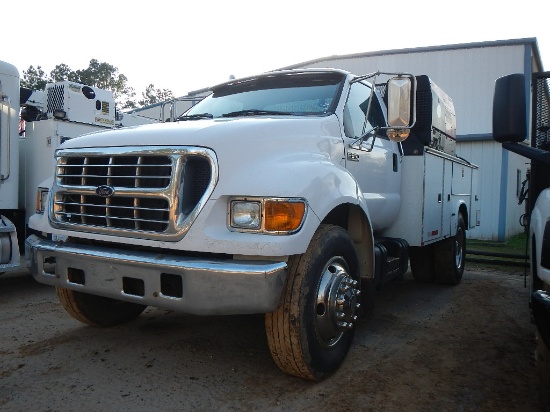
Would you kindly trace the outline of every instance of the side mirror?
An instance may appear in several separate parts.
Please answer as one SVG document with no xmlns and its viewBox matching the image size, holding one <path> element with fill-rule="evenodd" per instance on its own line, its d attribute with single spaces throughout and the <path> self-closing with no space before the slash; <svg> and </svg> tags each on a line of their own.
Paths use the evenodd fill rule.
<svg viewBox="0 0 550 412">
<path fill-rule="evenodd" d="M 387 83 L 388 130 L 387 131 L 388 138 L 393 141 L 400 142 L 406 139 L 409 135 L 410 129 L 414 124 L 414 111 L 411 111 L 411 101 L 414 108 L 414 103 L 411 98 L 414 88 L 412 83 L 414 77 L 408 77 L 398 76 L 390 79 Z"/>
<path fill-rule="evenodd" d="M 523 74 L 517 73 L 498 78 L 495 82 L 495 87 L 493 101 L 493 117 L 492 121 L 493 135 L 494 140 L 501 143 L 513 142 L 518 143 L 524 141 L 527 136 L 525 77 Z"/>
</svg>

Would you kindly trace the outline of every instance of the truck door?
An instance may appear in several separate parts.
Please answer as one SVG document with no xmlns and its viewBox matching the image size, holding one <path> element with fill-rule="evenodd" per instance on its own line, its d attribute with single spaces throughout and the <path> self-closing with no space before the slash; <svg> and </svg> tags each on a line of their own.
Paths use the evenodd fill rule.
<svg viewBox="0 0 550 412">
<path fill-rule="evenodd" d="M 371 94 L 371 88 L 366 84 L 358 82 L 352 84 L 348 96 L 343 115 L 343 132 L 346 156 L 346 167 L 355 178 L 359 185 L 366 200 L 374 229 L 380 229 L 389 226 L 398 213 L 400 204 L 401 156 L 399 145 L 386 137 L 383 131 L 373 132 L 362 143 L 357 138 L 378 126 L 385 126 L 386 124 L 381 105 L 376 94 L 373 95 L 368 122 L 365 118 Z"/>
</svg>

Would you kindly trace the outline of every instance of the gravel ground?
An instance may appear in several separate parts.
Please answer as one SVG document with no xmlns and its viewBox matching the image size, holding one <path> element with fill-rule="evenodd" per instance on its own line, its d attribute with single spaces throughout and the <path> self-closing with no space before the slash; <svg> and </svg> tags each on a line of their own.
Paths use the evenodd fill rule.
<svg viewBox="0 0 550 412">
<path fill-rule="evenodd" d="M 535 361 L 535 326 L 531 323 L 522 269 L 512 268 L 505 271 L 479 267 L 467 269 L 460 285 L 453 287 L 416 283 L 408 273 L 404 280 L 389 283 L 376 298 L 376 314 L 359 324 L 354 343 L 343 366 L 330 379 L 315 383 L 284 374 L 273 363 L 267 345 L 262 315 L 200 317 L 149 308 L 135 322 L 107 329 L 85 326 L 67 315 L 58 302 L 53 288 L 36 283 L 25 270 L 0 276 L 0 410 L 5 411 L 188 411 L 438 411 L 541 411 Z"/>
</svg>

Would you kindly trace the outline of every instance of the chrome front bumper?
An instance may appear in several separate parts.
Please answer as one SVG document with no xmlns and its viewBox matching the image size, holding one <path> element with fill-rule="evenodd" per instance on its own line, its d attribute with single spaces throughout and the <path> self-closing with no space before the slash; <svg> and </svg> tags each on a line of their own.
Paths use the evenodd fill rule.
<svg viewBox="0 0 550 412">
<path fill-rule="evenodd" d="M 286 277 L 287 267 L 286 262 L 218 260 L 211 260 L 115 249 L 51 241 L 32 235 L 26 239 L 26 264 L 37 282 L 126 301 L 198 315 L 215 315 L 265 313 L 273 311 L 277 308 Z"/>
</svg>

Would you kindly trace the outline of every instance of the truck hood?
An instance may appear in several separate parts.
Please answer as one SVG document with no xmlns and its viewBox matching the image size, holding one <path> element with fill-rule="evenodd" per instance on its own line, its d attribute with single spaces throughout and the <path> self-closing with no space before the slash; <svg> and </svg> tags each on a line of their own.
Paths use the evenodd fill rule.
<svg viewBox="0 0 550 412">
<path fill-rule="evenodd" d="M 328 125 L 337 123 L 336 115 L 325 117 L 254 117 L 225 119 L 200 120 L 170 123 L 158 123 L 90 133 L 67 141 L 59 147 L 64 148 L 134 147 L 139 146 L 195 146 L 208 147 L 218 151 L 230 147 L 232 152 L 238 150 L 253 150 L 263 143 L 259 141 L 276 136 L 286 141 L 290 136 L 322 136 L 339 134 L 338 130 Z"/>
<path fill-rule="evenodd" d="M 338 118 L 335 114 L 322 117 L 268 116 L 231 119 L 215 119 L 144 125 L 89 134 L 68 141 L 59 147 L 66 149 L 82 148 L 158 146 L 173 147 L 191 146 L 209 148 L 215 152 L 219 171 L 218 185 L 211 197 L 216 198 L 225 194 L 286 196 L 297 195 L 296 187 L 309 187 L 324 174 L 335 173 L 331 168 L 325 168 L 322 173 L 315 167 L 323 163 L 343 165 L 343 145 Z M 281 185 L 281 181 L 294 183 Z M 312 186 L 309 191 L 315 191 Z"/>
</svg>

